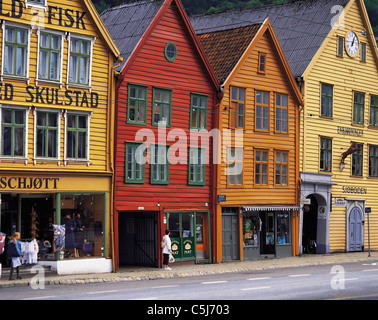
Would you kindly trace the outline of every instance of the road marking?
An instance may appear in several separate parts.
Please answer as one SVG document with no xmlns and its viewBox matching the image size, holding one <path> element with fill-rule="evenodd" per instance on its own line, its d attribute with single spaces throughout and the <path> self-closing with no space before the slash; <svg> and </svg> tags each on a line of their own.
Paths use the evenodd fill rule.
<svg viewBox="0 0 378 320">
<path fill-rule="evenodd" d="M 365 270 L 361 270 L 364 272 L 371 272 L 378 271 L 378 269 L 369 269 Z"/>
<path fill-rule="evenodd" d="M 242 291 L 250 291 L 259 290 L 270 289 L 270 287 L 268 286 L 265 286 L 263 287 L 246 288 L 240 290 Z"/>
<path fill-rule="evenodd" d="M 295 275 L 289 275 L 289 277 L 294 277 L 292 278 L 296 277 L 300 277 L 311 276 L 311 274 L 297 274 Z"/>
<path fill-rule="evenodd" d="M 207 285 L 212 284 L 216 284 L 227 283 L 227 281 L 215 281 L 211 282 L 203 282 L 200 284 Z"/>
<path fill-rule="evenodd" d="M 119 290 L 110 290 L 106 291 L 102 291 L 92 292 L 84 293 L 90 295 L 99 294 L 103 294 L 112 293 L 119 292 Z"/>
<path fill-rule="evenodd" d="M 254 278 L 248 279 L 246 280 L 251 281 L 266 280 L 271 279 L 271 277 L 263 277 L 259 278 Z"/>
<path fill-rule="evenodd" d="M 355 281 L 360 279 L 357 278 L 351 278 L 347 279 L 339 279 L 339 281 Z"/>
<path fill-rule="evenodd" d="M 167 288 L 171 288 L 180 287 L 177 285 L 167 285 L 165 286 L 160 286 L 150 287 L 150 289 L 160 289 Z"/>
<path fill-rule="evenodd" d="M 24 300 L 35 300 L 46 299 L 55 298 L 58 296 L 43 296 L 41 297 L 37 297 L 27 298 L 22 299 Z"/>
</svg>

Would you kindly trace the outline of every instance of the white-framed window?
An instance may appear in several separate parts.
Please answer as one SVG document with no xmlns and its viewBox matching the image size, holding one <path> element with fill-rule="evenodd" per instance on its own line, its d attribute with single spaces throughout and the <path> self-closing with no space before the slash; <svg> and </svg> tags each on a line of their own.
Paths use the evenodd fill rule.
<svg viewBox="0 0 378 320">
<path fill-rule="evenodd" d="M 47 0 L 25 0 L 25 4 L 26 8 L 31 7 L 39 8 L 44 9 L 46 9 L 47 5 Z"/>
<path fill-rule="evenodd" d="M 65 34 L 58 32 L 45 29 L 37 31 L 39 35 L 38 40 L 38 67 L 37 80 L 40 81 L 58 83 L 62 84 L 63 51 L 64 35 Z"/>
<path fill-rule="evenodd" d="M 94 37 L 87 37 L 80 35 L 70 34 L 68 38 L 69 45 L 68 56 L 68 64 L 67 81 L 67 85 L 91 87 L 91 71 L 92 67 L 93 47 L 95 39 Z"/>
<path fill-rule="evenodd" d="M 86 162 L 89 166 L 90 136 L 90 121 L 92 114 L 91 112 L 87 112 L 73 111 L 67 110 L 64 115 L 65 119 L 65 136 L 64 159 L 64 163 L 66 166 L 67 162 Z"/>
<path fill-rule="evenodd" d="M 7 21 L 2 24 L 3 32 L 2 46 L 3 50 L 2 60 L 1 75 L 2 78 L 21 78 L 28 79 L 29 75 L 29 68 L 30 44 L 30 36 L 31 30 L 29 26 L 13 23 Z"/>
<path fill-rule="evenodd" d="M 0 150 L 0 159 L 5 160 L 21 160 L 27 162 L 28 156 L 27 146 L 28 124 L 29 108 L 23 107 L 0 105 L 0 119 L 1 123 L 0 138 L 1 145 Z"/>
<path fill-rule="evenodd" d="M 52 160 L 53 161 L 60 161 L 60 131 L 61 117 L 62 111 L 56 109 L 36 108 L 34 112 L 34 141 L 35 145 L 34 152 L 34 160 L 35 162 L 39 160 L 46 161 Z"/>
</svg>

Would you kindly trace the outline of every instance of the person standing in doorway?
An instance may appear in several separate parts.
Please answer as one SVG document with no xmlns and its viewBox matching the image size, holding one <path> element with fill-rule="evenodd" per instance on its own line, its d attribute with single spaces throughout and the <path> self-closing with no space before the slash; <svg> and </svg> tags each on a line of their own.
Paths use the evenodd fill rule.
<svg viewBox="0 0 378 320">
<path fill-rule="evenodd" d="M 171 246 L 171 241 L 169 235 L 170 235 L 170 231 L 168 230 L 165 231 L 165 236 L 163 237 L 164 247 L 162 253 L 163 251 L 163 269 L 166 271 L 173 270 L 169 267 L 168 267 L 170 255 L 172 253 Z"/>
<path fill-rule="evenodd" d="M 15 268 L 17 275 L 17 279 L 22 279 L 19 274 L 19 268 L 21 264 L 21 257 L 23 257 L 23 255 L 21 251 L 21 244 L 19 240 L 20 238 L 20 234 L 19 232 L 15 232 L 11 238 L 8 244 L 8 248 L 7 253 L 8 256 L 11 260 L 11 267 L 9 280 L 14 280 L 13 276 L 14 270 Z"/>
</svg>

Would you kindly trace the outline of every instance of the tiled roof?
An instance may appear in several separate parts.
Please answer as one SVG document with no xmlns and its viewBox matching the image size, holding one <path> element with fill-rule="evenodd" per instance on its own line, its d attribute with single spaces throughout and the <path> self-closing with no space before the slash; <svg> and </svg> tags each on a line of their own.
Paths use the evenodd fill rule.
<svg viewBox="0 0 378 320">
<path fill-rule="evenodd" d="M 221 84 L 225 81 L 236 65 L 260 28 L 262 23 L 236 28 L 206 33 L 198 35 L 199 40 L 204 51 L 209 61 L 220 84 Z"/>
<path fill-rule="evenodd" d="M 216 14 L 192 16 L 190 19 L 193 27 L 197 34 L 202 34 L 207 32 L 223 30 L 254 24 L 269 18 L 276 33 L 294 76 L 298 77 L 302 76 L 307 67 L 324 41 L 331 30 L 331 23 L 336 20 L 335 18 L 340 12 L 340 8 L 344 8 L 350 0 L 303 0 L 299 1 L 294 1 L 281 4 L 265 6 L 248 9 L 234 10 Z"/>
<path fill-rule="evenodd" d="M 124 59 L 117 71 L 122 70 L 128 59 L 143 36 L 145 32 L 162 6 L 165 1 L 157 0 L 147 0 L 145 1 L 140 1 L 132 3 L 127 3 L 111 7 L 102 13 L 101 17 L 105 25 L 117 46 L 123 59 Z"/>
</svg>

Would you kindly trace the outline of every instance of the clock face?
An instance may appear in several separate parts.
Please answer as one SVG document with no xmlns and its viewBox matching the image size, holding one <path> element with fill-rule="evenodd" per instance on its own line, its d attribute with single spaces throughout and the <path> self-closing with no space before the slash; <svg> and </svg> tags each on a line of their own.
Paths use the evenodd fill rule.
<svg viewBox="0 0 378 320">
<path fill-rule="evenodd" d="M 350 56 L 354 57 L 358 54 L 359 48 L 359 41 L 357 36 L 353 31 L 349 32 L 346 38 L 346 47 L 347 51 Z"/>
</svg>

